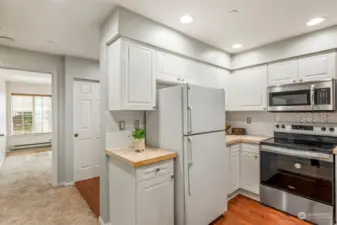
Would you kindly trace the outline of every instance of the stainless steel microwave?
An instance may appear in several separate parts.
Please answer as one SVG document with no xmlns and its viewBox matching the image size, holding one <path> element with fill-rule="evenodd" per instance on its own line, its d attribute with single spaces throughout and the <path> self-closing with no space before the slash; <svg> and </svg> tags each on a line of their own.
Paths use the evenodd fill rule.
<svg viewBox="0 0 337 225">
<path fill-rule="evenodd" d="M 268 96 L 268 111 L 273 112 L 286 111 L 284 112 L 297 111 L 334 111 L 336 108 L 336 102 L 335 79 L 331 79 L 327 80 L 312 82 L 304 82 L 296 84 L 289 84 L 269 87 L 267 90 Z"/>
</svg>

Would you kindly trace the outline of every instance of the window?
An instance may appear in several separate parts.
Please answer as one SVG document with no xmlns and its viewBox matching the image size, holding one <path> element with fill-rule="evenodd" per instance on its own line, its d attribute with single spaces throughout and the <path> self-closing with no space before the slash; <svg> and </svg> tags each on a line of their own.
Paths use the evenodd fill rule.
<svg viewBox="0 0 337 225">
<path fill-rule="evenodd" d="M 18 135 L 40 133 L 48 133 L 52 132 L 52 96 L 34 95 L 28 95 L 12 94 L 12 135 Z"/>
</svg>

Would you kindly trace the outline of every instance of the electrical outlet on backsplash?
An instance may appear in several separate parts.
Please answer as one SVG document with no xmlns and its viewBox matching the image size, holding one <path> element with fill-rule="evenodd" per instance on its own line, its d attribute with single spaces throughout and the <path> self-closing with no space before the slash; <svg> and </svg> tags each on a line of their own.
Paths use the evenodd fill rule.
<svg viewBox="0 0 337 225">
<path fill-rule="evenodd" d="M 286 122 L 305 123 L 337 123 L 337 114 L 336 112 L 330 113 L 316 113 L 318 112 L 312 113 L 308 112 L 305 112 L 301 113 L 273 113 L 274 115 L 274 122 Z"/>
</svg>

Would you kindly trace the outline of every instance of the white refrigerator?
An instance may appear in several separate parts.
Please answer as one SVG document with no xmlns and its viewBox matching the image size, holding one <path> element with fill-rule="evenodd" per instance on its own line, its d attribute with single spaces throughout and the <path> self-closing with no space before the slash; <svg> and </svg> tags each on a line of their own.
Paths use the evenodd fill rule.
<svg viewBox="0 0 337 225">
<path fill-rule="evenodd" d="M 175 165 L 175 221 L 174 225 L 207 225 L 223 214 L 227 209 L 227 178 L 228 159 L 226 159 L 225 114 L 225 95 L 224 90 L 201 87 L 186 84 L 157 90 L 157 109 L 146 113 L 147 144 L 173 151 L 178 153 Z"/>
</svg>

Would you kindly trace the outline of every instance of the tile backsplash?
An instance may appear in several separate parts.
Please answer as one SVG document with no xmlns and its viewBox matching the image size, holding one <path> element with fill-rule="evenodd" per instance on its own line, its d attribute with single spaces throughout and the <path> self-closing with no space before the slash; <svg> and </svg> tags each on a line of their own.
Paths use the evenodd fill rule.
<svg viewBox="0 0 337 225">
<path fill-rule="evenodd" d="M 247 134 L 254 135 L 273 136 L 273 126 L 274 122 L 283 122 L 306 123 L 324 123 L 337 124 L 337 112 L 329 113 L 309 113 L 271 113 L 263 111 L 254 111 L 250 112 L 246 111 L 240 112 L 226 112 L 226 123 L 232 124 L 232 128 L 235 127 L 246 128 Z M 247 123 L 247 117 L 251 118 L 251 123 Z"/>
</svg>

